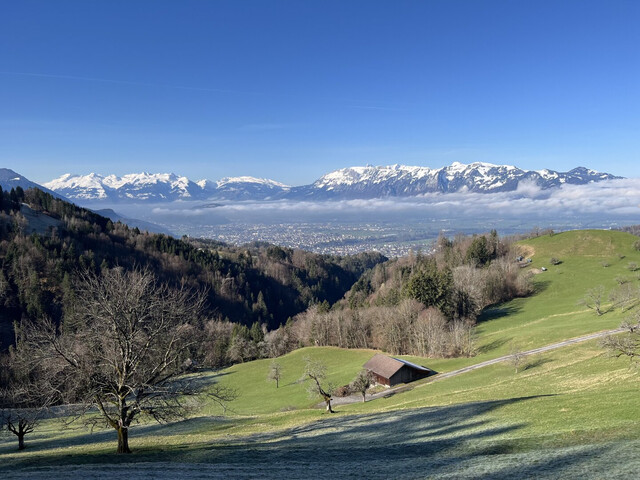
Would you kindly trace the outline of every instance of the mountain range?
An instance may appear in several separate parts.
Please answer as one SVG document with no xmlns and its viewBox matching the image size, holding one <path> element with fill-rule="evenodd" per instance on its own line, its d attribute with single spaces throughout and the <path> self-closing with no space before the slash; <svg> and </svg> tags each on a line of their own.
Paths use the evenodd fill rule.
<svg viewBox="0 0 640 480">
<path fill-rule="evenodd" d="M 43 185 L 49 189 L 70 199 L 82 202 L 159 202 L 179 200 L 275 200 L 279 199 L 300 200 L 320 200 L 415 196 L 430 193 L 474 192 L 487 193 L 515 191 L 522 182 L 533 184 L 542 189 L 556 188 L 564 184 L 582 184 L 621 178 L 607 173 L 601 173 L 582 167 L 565 172 L 549 170 L 528 171 L 507 165 L 496 165 L 478 162 L 466 165 L 456 162 L 449 166 L 435 169 L 426 167 L 401 165 L 352 167 L 337 170 L 326 174 L 310 185 L 290 186 L 271 180 L 245 176 L 228 178 L 217 181 L 203 180 L 196 181 L 170 173 L 158 174 L 142 173 L 125 175 L 121 177 L 113 175 L 104 176 L 93 173 L 85 176 L 66 174 Z"/>
</svg>

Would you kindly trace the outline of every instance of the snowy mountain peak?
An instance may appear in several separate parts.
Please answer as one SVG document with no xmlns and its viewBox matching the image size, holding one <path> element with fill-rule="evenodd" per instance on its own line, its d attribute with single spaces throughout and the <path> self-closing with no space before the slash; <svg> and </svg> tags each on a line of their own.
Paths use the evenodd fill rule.
<svg viewBox="0 0 640 480">
<path fill-rule="evenodd" d="M 122 176 L 110 175 L 104 176 L 94 173 L 82 175 L 65 174 L 47 183 L 47 187 L 72 199 L 88 201 L 147 201 L 160 202 L 178 200 L 206 200 L 214 198 L 232 199 L 265 198 L 279 194 L 291 188 L 277 181 L 246 176 L 227 178 L 215 182 L 205 179 L 194 182 L 188 178 L 171 173 L 156 173 L 142 172 L 127 174 Z"/>
<path fill-rule="evenodd" d="M 87 200 L 98 199 L 107 199 L 108 196 L 103 184 L 105 179 L 100 175 L 93 173 L 83 176 L 75 175 L 68 173 L 58 178 L 44 184 L 44 186 L 64 196 L 68 193 L 70 198 Z"/>
<path fill-rule="evenodd" d="M 521 181 L 532 182 L 542 189 L 556 187 L 566 183 L 580 184 L 609 179 L 619 178 L 609 174 L 597 172 L 580 167 L 565 173 L 556 172 L 549 170 L 525 171 L 511 165 L 499 165 L 483 162 L 476 162 L 469 164 L 455 162 L 450 165 L 435 169 L 427 167 L 398 165 L 371 167 L 373 166 L 343 168 L 324 175 L 306 190 L 306 198 L 368 198 L 394 196 L 409 196 L 435 192 L 445 193 L 463 191 L 486 193 L 515 190 Z"/>
<path fill-rule="evenodd" d="M 396 164 L 385 166 L 356 166 L 339 169 L 326 174 L 310 185 L 291 187 L 273 180 L 248 176 L 228 177 L 215 181 L 204 179 L 194 182 L 185 177 L 170 173 L 151 174 L 146 172 L 129 174 L 119 177 L 114 175 L 104 176 L 93 173 L 83 176 L 66 174 L 44 185 L 68 198 L 90 201 L 152 201 L 159 202 L 177 200 L 264 200 L 268 199 L 315 200 L 414 196 L 432 193 L 467 192 L 489 193 L 516 190 L 521 182 L 537 185 L 541 189 L 558 187 L 564 184 L 583 184 L 620 177 L 579 167 L 564 173 L 546 169 L 535 171 L 525 171 L 511 165 L 499 165 L 483 162 L 467 164 L 456 162 L 448 166 L 437 168 Z"/>
<path fill-rule="evenodd" d="M 277 187 L 282 188 L 289 188 L 289 186 L 279 182 L 270 179 L 258 178 L 250 176 L 240 176 L 238 177 L 227 177 L 223 178 L 217 182 L 217 186 L 220 187 L 231 184 L 256 184 L 260 185 Z"/>
</svg>

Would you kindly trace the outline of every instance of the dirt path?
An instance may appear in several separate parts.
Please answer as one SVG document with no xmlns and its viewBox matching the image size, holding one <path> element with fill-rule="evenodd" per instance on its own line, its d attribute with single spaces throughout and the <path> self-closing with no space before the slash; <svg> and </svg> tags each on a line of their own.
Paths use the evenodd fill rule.
<svg viewBox="0 0 640 480">
<path fill-rule="evenodd" d="M 387 389 L 381 392 L 367 396 L 367 401 L 392 395 L 415 388 L 418 388 L 428 384 L 491 365 L 509 360 L 512 355 L 506 355 L 482 362 L 462 368 L 430 377 L 426 382 L 415 385 L 403 385 Z M 620 333 L 626 330 L 618 328 L 599 332 L 578 337 L 540 347 L 527 351 L 521 352 L 523 356 L 528 356 L 549 351 L 603 337 L 613 334 Z M 334 397 L 331 404 L 335 406 L 361 402 L 363 398 L 359 395 L 353 395 L 346 397 Z"/>
</svg>

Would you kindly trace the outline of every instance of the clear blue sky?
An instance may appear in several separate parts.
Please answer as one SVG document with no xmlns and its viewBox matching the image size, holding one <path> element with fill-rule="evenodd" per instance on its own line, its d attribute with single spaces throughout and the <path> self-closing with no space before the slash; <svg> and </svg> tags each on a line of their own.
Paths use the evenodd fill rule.
<svg viewBox="0 0 640 480">
<path fill-rule="evenodd" d="M 239 0 L 55 1 L 7 0 L 0 4 L 0 166 L 11 168 L 40 183 L 66 173 L 176 172 L 194 179 L 242 175 L 266 177 L 292 184 L 309 183 L 330 170 L 352 165 L 401 163 L 437 167 L 457 161 L 507 163 L 528 169 L 550 168 L 564 170 L 580 165 L 625 176 L 640 177 L 640 2 L 611 0 L 493 1 L 468 0 L 364 1 Z"/>
</svg>

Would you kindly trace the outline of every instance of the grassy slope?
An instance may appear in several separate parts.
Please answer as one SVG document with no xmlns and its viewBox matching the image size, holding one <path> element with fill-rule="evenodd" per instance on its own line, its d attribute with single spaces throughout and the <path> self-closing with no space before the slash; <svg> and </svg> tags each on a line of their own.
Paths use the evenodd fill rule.
<svg viewBox="0 0 640 480">
<path fill-rule="evenodd" d="M 523 250 L 533 257 L 532 267 L 547 267 L 548 271 L 535 276 L 535 282 L 538 293 L 528 298 L 518 299 L 488 310 L 482 318 L 478 330 L 481 346 L 493 355 L 498 352 L 508 353 L 510 341 L 515 341 L 524 349 L 533 348 L 583 334 L 616 327 L 621 321 L 621 312 L 613 311 L 600 317 L 578 303 L 588 289 L 601 285 L 605 287 L 607 296 L 616 284 L 615 277 L 622 276 L 637 280 L 637 275 L 626 268 L 631 261 L 640 264 L 640 253 L 632 247 L 637 237 L 620 232 L 590 230 L 569 232 L 552 236 L 539 237 L 522 243 Z M 556 266 L 550 264 L 551 256 L 560 259 L 562 263 Z M 603 261 L 610 265 L 604 268 Z"/>
<path fill-rule="evenodd" d="M 336 386 L 348 384 L 366 361 L 376 352 L 372 350 L 347 350 L 331 347 L 325 348 L 301 348 L 276 360 L 282 367 L 283 376 L 279 382 L 280 388 L 276 388 L 275 382 L 266 381 L 272 359 L 266 359 L 235 365 L 225 370 L 219 378 L 220 383 L 234 387 L 240 394 L 239 398 L 228 406 L 234 413 L 240 415 L 252 415 L 307 408 L 318 402 L 318 398 L 309 398 L 305 388 L 306 384 L 300 382 L 304 367 L 306 357 L 323 360 L 330 374 L 329 381 Z M 215 407 L 210 413 L 216 413 Z"/>
<path fill-rule="evenodd" d="M 465 427 L 478 440 L 477 430 L 482 432 L 480 443 L 490 450 L 499 444 L 503 450 L 494 453 L 520 452 L 532 461 L 534 452 L 545 446 L 569 448 L 610 439 L 619 449 L 621 439 L 640 439 L 640 428 L 636 416 L 638 376 L 625 361 L 606 357 L 595 341 L 554 351 L 529 360 L 525 370 L 517 374 L 506 364 L 495 365 L 440 382 L 418 386 L 407 392 L 373 402 L 340 407 L 338 416 L 330 417 L 318 410 L 309 409 L 317 400 L 308 399 L 304 386 L 298 383 L 306 356 L 321 358 L 327 364 L 331 382 L 338 386 L 347 383 L 374 352 L 365 350 L 346 351 L 334 348 L 309 348 L 298 350 L 279 359 L 285 373 L 279 389 L 265 379 L 271 360 L 262 360 L 232 367 L 217 377 L 220 382 L 236 387 L 241 395 L 230 407 L 231 420 L 203 417 L 167 427 L 142 426 L 132 432 L 132 447 L 138 452 L 137 461 L 171 460 L 185 462 L 212 461 L 211 452 L 203 456 L 202 445 L 237 443 L 244 452 L 262 448 L 255 446 L 287 441 L 292 437 L 281 428 L 319 428 L 302 426 L 322 418 L 318 425 L 331 426 L 331 432 L 317 430 L 317 449 L 328 440 L 338 445 L 348 438 L 343 425 L 333 425 L 333 418 L 343 418 L 335 422 L 379 421 L 391 426 L 401 412 L 417 411 L 426 423 L 432 407 L 448 409 L 470 404 L 473 413 L 465 413 L 473 422 Z M 460 366 L 507 353 L 512 341 L 525 349 L 616 326 L 623 315 L 618 311 L 610 311 L 601 317 L 576 304 L 587 289 L 602 283 L 608 291 L 615 286 L 615 276 L 636 277 L 625 267 L 632 261 L 640 264 L 640 254 L 631 248 L 636 237 L 617 232 L 568 232 L 522 243 L 534 257 L 533 267 L 546 266 L 550 271 L 536 276 L 537 295 L 498 306 L 488 312 L 479 326 L 478 341 L 482 352 L 474 359 L 413 359 L 441 371 L 452 370 Z M 102 455 L 113 450 L 113 433 L 93 434 L 90 444 L 79 437 L 83 431 L 60 432 L 58 425 L 46 425 L 42 432 L 31 437 L 32 450 L 28 456 L 12 453 L 10 444 L 0 441 L 0 455 L 4 456 L 7 466 L 22 464 L 22 457 L 32 463 L 103 462 Z M 208 404 L 202 415 L 219 415 L 220 409 Z M 552 267 L 548 261 L 554 255 L 564 263 Z M 625 461 L 640 465 L 640 458 L 633 457 Z M 476 443 L 462 453 L 479 448 Z M 375 418 L 359 417 L 375 412 Z"/>
<path fill-rule="evenodd" d="M 426 359 L 409 356 L 404 358 L 429 366 L 437 371 L 444 372 L 507 354 L 514 343 L 523 351 L 581 335 L 618 327 L 623 316 L 619 309 L 612 309 L 601 317 L 578 303 L 587 290 L 601 284 L 605 286 L 607 295 L 616 285 L 615 277 L 623 276 L 638 281 L 638 276 L 626 268 L 630 261 L 640 265 L 640 253 L 632 247 L 637 237 L 620 232 L 591 230 L 568 232 L 551 236 L 538 237 L 521 243 L 523 250 L 534 260 L 530 268 L 548 267 L 548 271 L 534 276 L 537 293 L 529 297 L 514 300 L 487 310 L 480 320 L 477 330 L 478 354 L 472 358 L 446 359 Z M 232 407 L 239 414 L 253 414 L 279 411 L 288 407 L 299 408 L 310 405 L 303 388 L 296 384 L 302 373 L 305 355 L 320 358 L 326 363 L 330 374 L 329 381 L 336 385 L 347 384 L 374 352 L 367 350 L 316 349 L 306 348 L 294 352 L 277 360 L 283 365 L 284 377 L 279 390 L 265 381 L 271 360 L 262 360 L 228 368 L 220 381 L 234 386 L 244 393 Z M 551 256 L 560 259 L 562 263 L 556 266 L 550 265 Z M 601 262 L 606 262 L 611 265 L 604 268 Z"/>
</svg>

